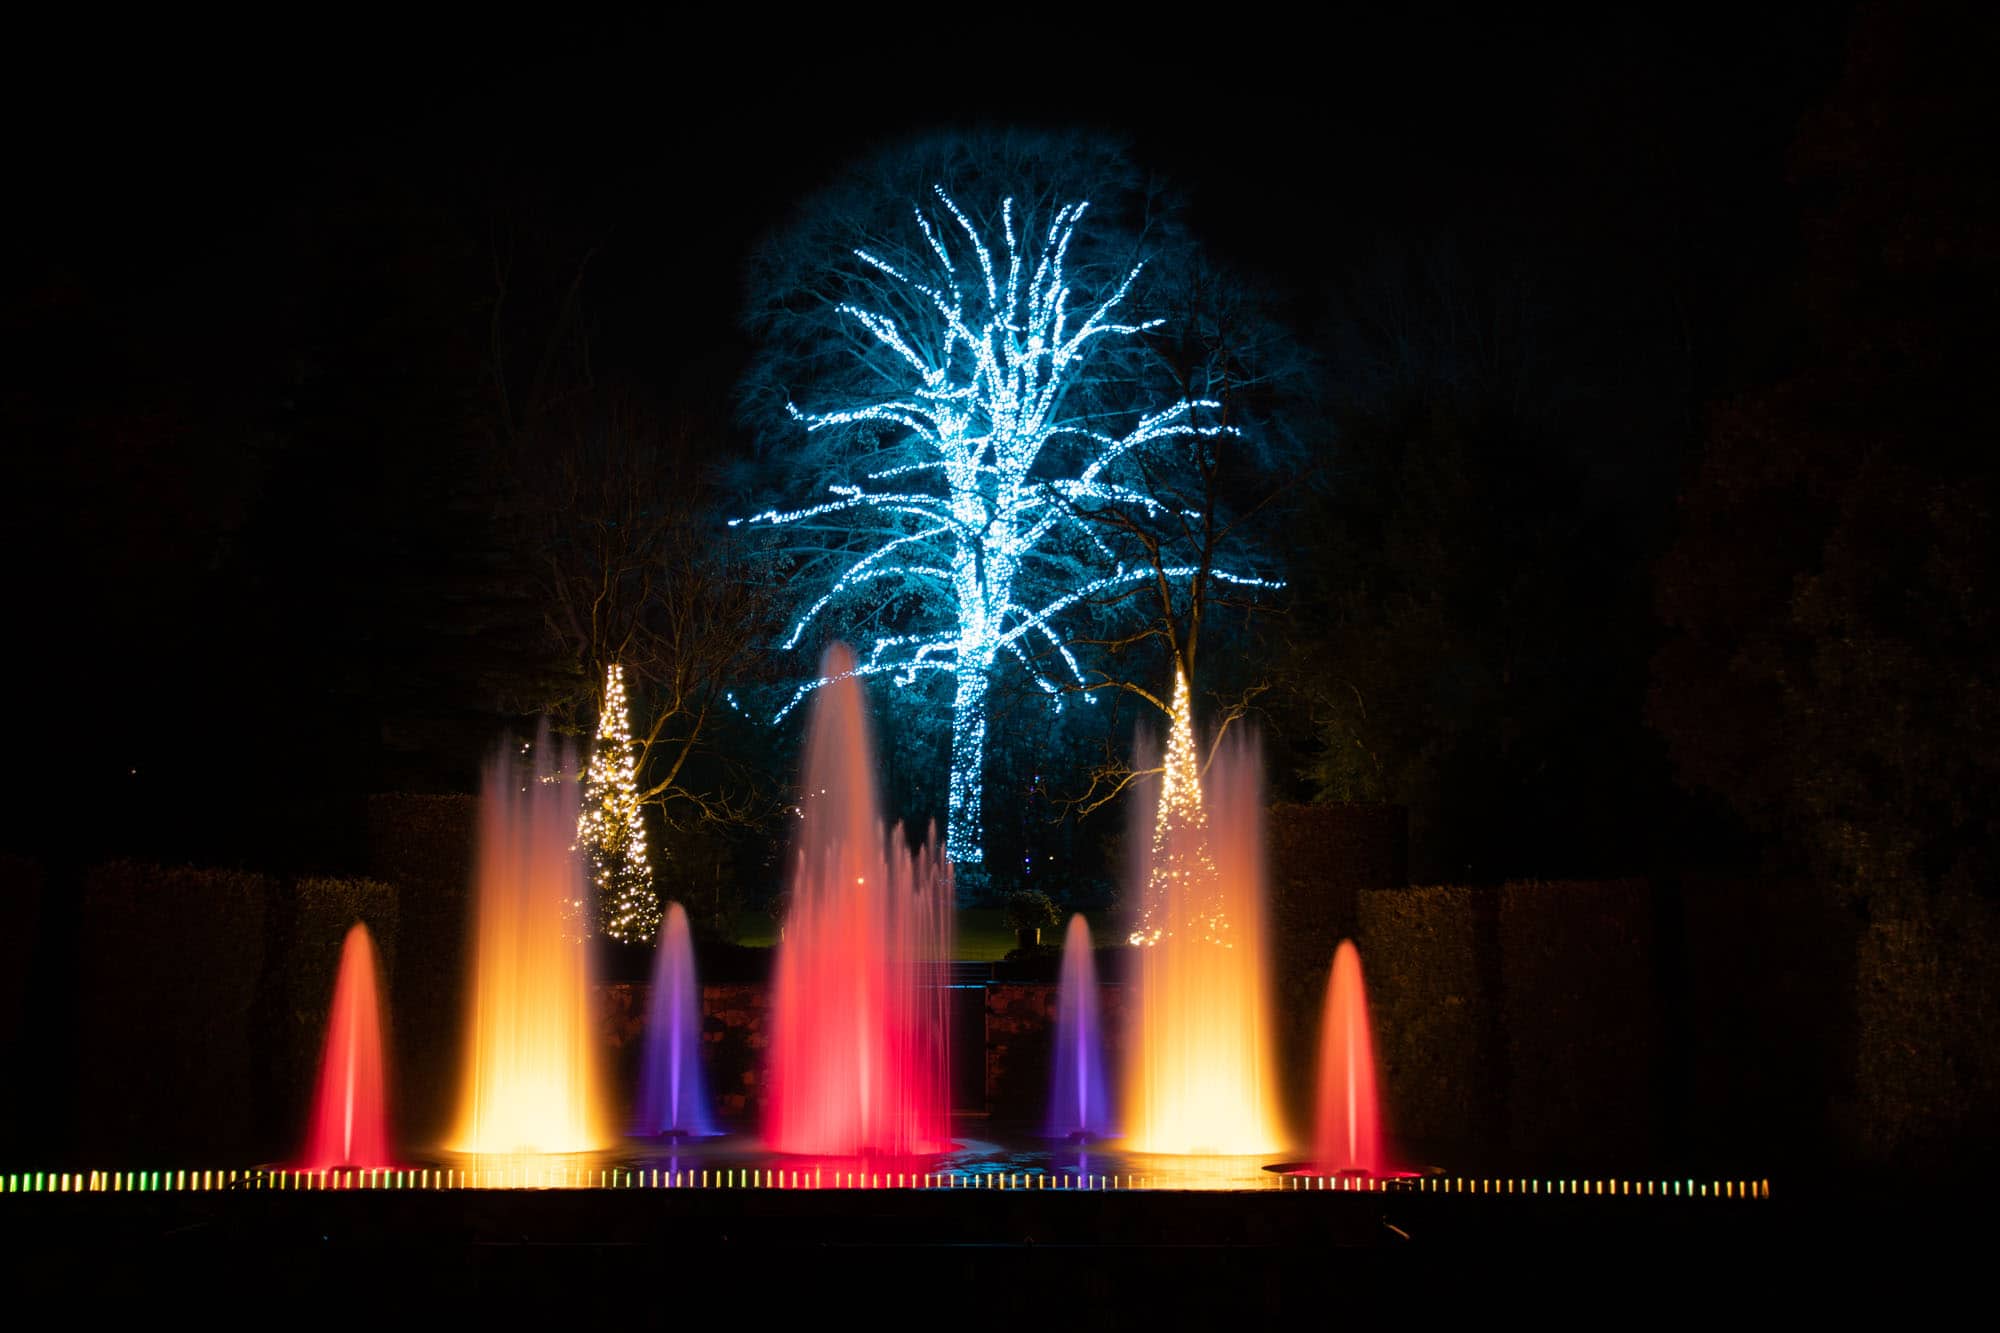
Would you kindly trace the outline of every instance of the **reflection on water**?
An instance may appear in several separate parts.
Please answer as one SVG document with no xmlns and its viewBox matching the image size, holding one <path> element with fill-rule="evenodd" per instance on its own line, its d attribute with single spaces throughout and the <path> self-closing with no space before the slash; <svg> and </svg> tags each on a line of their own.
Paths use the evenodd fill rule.
<svg viewBox="0 0 2000 1333">
<path fill-rule="evenodd" d="M 781 1188 L 893 1188 L 1265 1190 L 1288 1187 L 1284 1177 L 1268 1170 L 1265 1157 L 1192 1157 L 1132 1153 L 1099 1143 L 1086 1149 L 1042 1140 L 1030 1147 L 960 1136 L 948 1152 L 918 1157 L 808 1157 L 770 1152 L 750 1135 L 726 1135 L 715 1139 L 667 1144 L 631 1139 L 617 1149 L 560 1156 L 443 1154 L 435 1165 L 453 1172 L 453 1181 L 485 1188 L 726 1187 Z"/>
</svg>

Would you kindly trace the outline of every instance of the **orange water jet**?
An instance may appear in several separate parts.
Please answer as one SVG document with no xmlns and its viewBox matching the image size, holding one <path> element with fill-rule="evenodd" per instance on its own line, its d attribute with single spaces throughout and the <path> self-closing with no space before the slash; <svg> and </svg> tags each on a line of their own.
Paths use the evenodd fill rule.
<svg viewBox="0 0 2000 1333">
<path fill-rule="evenodd" d="M 1131 942 L 1140 948 L 1137 1007 L 1127 1080 L 1126 1147 L 1139 1152 L 1214 1155 L 1269 1154 L 1285 1144 L 1271 1050 L 1264 929 L 1260 769 L 1254 746 L 1240 741 L 1225 745 L 1211 766 L 1207 798 L 1195 755 L 1187 680 L 1176 681 L 1173 721 Z"/>
<path fill-rule="evenodd" d="M 483 1154 L 562 1153 L 594 1150 L 610 1144 L 597 1079 L 586 945 L 587 883 L 582 859 L 574 849 L 579 794 L 572 753 L 552 754 L 545 723 L 529 753 L 557 760 L 555 775 L 539 776 L 523 754 L 502 753 L 487 767 L 482 794 L 473 970 L 460 1121 L 449 1146 L 453 1151 Z"/>
</svg>

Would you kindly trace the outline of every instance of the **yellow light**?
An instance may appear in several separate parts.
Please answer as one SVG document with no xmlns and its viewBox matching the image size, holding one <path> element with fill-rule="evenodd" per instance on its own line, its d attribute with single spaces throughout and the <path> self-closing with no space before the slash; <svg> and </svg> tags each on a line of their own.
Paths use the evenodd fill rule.
<svg viewBox="0 0 2000 1333">
<path fill-rule="evenodd" d="M 1230 810 L 1211 828 L 1193 733 L 1189 684 L 1184 672 L 1176 671 L 1168 741 L 1144 888 L 1129 943 L 1141 947 L 1135 1056 L 1127 1072 L 1127 1148 L 1141 1152 L 1230 1155 L 1272 1153 L 1286 1142 L 1279 1118 L 1261 939 L 1261 895 L 1254 815 Z"/>
</svg>

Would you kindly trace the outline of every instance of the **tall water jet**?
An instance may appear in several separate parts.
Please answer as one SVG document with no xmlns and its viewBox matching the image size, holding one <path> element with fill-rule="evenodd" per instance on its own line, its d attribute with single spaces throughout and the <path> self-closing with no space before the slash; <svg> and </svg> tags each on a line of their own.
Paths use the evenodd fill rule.
<svg viewBox="0 0 2000 1333">
<path fill-rule="evenodd" d="M 1081 913 L 1071 916 L 1065 936 L 1059 991 L 1055 1057 L 1047 1129 L 1049 1136 L 1083 1142 L 1112 1137 L 1114 1132 L 1104 1067 L 1096 970 L 1088 924 Z"/>
<path fill-rule="evenodd" d="M 1135 1151 L 1180 1154 L 1269 1153 L 1283 1144 L 1270 1042 L 1263 916 L 1263 885 L 1260 765 L 1253 745 L 1240 740 L 1224 746 L 1212 761 L 1206 799 L 1194 744 L 1188 681 L 1177 672 L 1172 723 L 1149 846 L 1142 866 L 1138 916 L 1128 941 L 1139 948 L 1138 991 L 1125 1106 L 1126 1146 Z"/>
<path fill-rule="evenodd" d="M 1322 1174 L 1384 1174 L 1386 1163 L 1382 1148 L 1376 1069 L 1359 952 L 1350 939 L 1338 945 L 1330 972 L 1321 1037 L 1314 1170 Z"/>
<path fill-rule="evenodd" d="M 585 932 L 586 881 L 582 858 L 573 848 L 579 811 L 574 756 L 566 749 L 553 756 L 545 723 L 529 753 L 555 759 L 556 772 L 537 774 L 524 753 L 501 752 L 487 767 L 481 800 L 473 970 L 460 1121 L 450 1147 L 462 1153 L 575 1153 L 605 1146 L 594 1056 Z"/>
<path fill-rule="evenodd" d="M 669 904 L 656 955 L 635 1133 L 648 1136 L 697 1137 L 715 1133 L 705 1095 L 700 1055 L 702 1018 L 701 997 L 696 979 L 686 911 L 679 902 Z"/>
<path fill-rule="evenodd" d="M 775 974 L 766 1137 L 771 1148 L 790 1153 L 905 1156 L 943 1151 L 949 1146 L 948 1015 L 944 973 L 950 953 L 952 889 L 949 869 L 932 841 L 917 854 L 906 849 L 899 829 L 885 833 L 877 811 L 872 750 L 854 658 L 842 644 L 827 649 L 820 673 L 831 680 L 815 697 L 807 738 L 798 850 Z"/>
<path fill-rule="evenodd" d="M 347 932 L 341 954 L 303 1162 L 310 1169 L 386 1167 L 392 1165 L 386 1116 L 386 1076 L 374 947 L 366 926 L 358 922 Z"/>
</svg>

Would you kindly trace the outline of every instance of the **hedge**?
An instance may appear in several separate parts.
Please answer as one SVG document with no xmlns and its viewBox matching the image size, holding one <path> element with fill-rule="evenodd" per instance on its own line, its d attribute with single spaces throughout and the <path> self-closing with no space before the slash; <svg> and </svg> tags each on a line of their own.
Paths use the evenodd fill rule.
<svg viewBox="0 0 2000 1333">
<path fill-rule="evenodd" d="M 30 999 L 35 978 L 37 945 L 40 940 L 43 875 L 39 863 L 10 855 L 0 855 L 0 1059 L 10 1071 L 23 1071 L 39 1052 L 40 1034 L 30 1030 Z M 0 1143 L 26 1161 L 24 1136 L 29 1130 L 31 1110 L 18 1090 L 15 1095 L 0 1098 Z M 28 1086 L 28 1079 L 16 1085 L 17 1090 Z"/>
<path fill-rule="evenodd" d="M 1413 1164 L 1436 1164 L 1467 1171 L 1498 1165 L 1506 1156 L 1504 1077 L 1498 1040 L 1500 1009 L 1496 967 L 1489 966 L 1496 898 L 1494 890 L 1449 886 L 1411 887 L 1361 892 L 1357 940 L 1373 1025 L 1385 1129 L 1393 1151 Z"/>
<path fill-rule="evenodd" d="M 230 870 L 158 867 L 122 861 L 88 871 L 84 881 L 78 1022 L 81 1141 L 128 1160 L 143 1161 L 198 1146 L 223 1160 L 263 1149 L 254 1025 L 265 959 L 266 917 L 273 884 L 262 875 Z"/>
<path fill-rule="evenodd" d="M 1358 895 L 1367 890 L 1395 887 L 1407 881 L 1407 818 L 1401 806 L 1275 804 L 1266 811 L 1267 917 L 1275 1038 L 1288 1117 L 1293 1124 L 1310 1124 L 1320 1016 L 1328 972 L 1337 943 L 1359 932 Z"/>
<path fill-rule="evenodd" d="M 1500 889 L 1499 946 L 1507 1061 L 1509 1125 L 1513 1147 L 1534 1170 L 1561 1171 L 1637 1171 L 1659 1158 L 1662 1037 L 1651 886 L 1644 880 L 1511 882 Z"/>
<path fill-rule="evenodd" d="M 1881 901 L 1860 937 L 1855 977 L 1856 1037 L 1852 1099 L 1841 1108 L 1839 1126 L 1849 1160 L 1872 1173 L 1970 1181 L 1991 1176 L 2000 1160 L 1992 1132 L 2000 1120 L 2000 907 L 1986 899 L 1915 891 L 1886 904 Z"/>
<path fill-rule="evenodd" d="M 445 1134 L 456 1108 L 457 1074 L 465 1013 L 467 946 L 478 827 L 478 801 L 474 796 L 390 794 L 370 797 L 365 807 L 368 876 L 398 889 L 398 941 L 390 988 L 394 1027 L 394 1076 L 401 1091 L 403 1132 L 419 1142 Z"/>
<path fill-rule="evenodd" d="M 369 927 L 377 957 L 378 1000 L 393 1056 L 394 1008 L 386 991 L 398 947 L 398 893 L 391 885 L 368 879 L 309 878 L 285 886 L 274 895 L 268 969 L 260 1007 L 262 1022 L 259 1043 L 268 1080 L 265 1100 L 275 1113 L 274 1132 L 283 1146 L 300 1133 L 319 1072 L 318 1066 L 345 937 L 357 921 Z M 395 1114 L 400 1067 L 392 1058 L 389 1069 L 392 1118 Z"/>
</svg>

